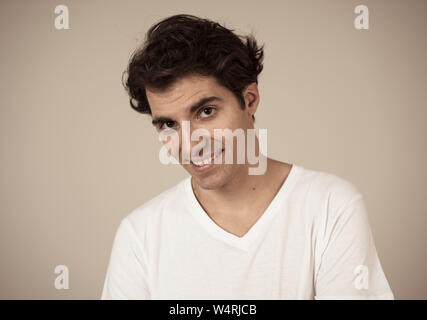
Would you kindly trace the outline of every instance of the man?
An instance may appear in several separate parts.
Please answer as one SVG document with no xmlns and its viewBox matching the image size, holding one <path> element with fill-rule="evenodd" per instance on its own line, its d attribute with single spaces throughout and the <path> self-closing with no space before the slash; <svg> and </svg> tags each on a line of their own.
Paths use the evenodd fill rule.
<svg viewBox="0 0 427 320">
<path fill-rule="evenodd" d="M 170 154 L 175 144 L 180 163 L 190 175 L 179 183 L 137 208 L 122 220 L 116 234 L 101 299 L 394 299 L 378 258 L 362 195 L 351 183 L 337 176 L 268 158 L 260 151 L 259 139 L 255 139 L 254 149 L 260 162 L 266 161 L 266 170 L 260 174 L 249 174 L 255 166 L 246 156 L 243 163 L 225 161 L 226 150 L 236 158 L 239 154 L 236 143 L 227 146 L 221 139 L 219 143 L 213 131 L 217 129 L 242 130 L 248 139 L 247 131 L 254 128 L 255 113 L 260 101 L 256 78 L 262 70 L 263 50 L 252 36 L 240 37 L 217 23 L 189 15 L 176 15 L 163 20 L 149 29 L 143 46 L 134 53 L 128 66 L 126 86 L 131 98 L 131 106 L 139 112 L 151 115 L 153 124 L 160 133 L 171 130 L 177 133 L 168 148 Z M 184 126 L 187 122 L 189 131 L 204 130 L 203 142 L 215 146 L 207 153 L 198 151 L 195 146 L 201 143 L 184 137 Z M 185 162 L 190 154 L 190 162 Z"/>
</svg>

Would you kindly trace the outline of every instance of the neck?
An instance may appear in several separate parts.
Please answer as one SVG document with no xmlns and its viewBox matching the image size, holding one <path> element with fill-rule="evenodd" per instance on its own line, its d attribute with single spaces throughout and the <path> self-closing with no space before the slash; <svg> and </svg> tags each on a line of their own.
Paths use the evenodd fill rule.
<svg viewBox="0 0 427 320">
<path fill-rule="evenodd" d="M 267 169 L 265 173 L 261 175 L 248 175 L 249 166 L 245 165 L 241 165 L 239 171 L 235 173 L 235 174 L 229 182 L 220 188 L 209 190 L 205 190 L 192 182 L 193 189 L 196 196 L 199 201 L 205 207 L 210 208 L 212 212 L 236 212 L 237 216 L 239 211 L 243 215 L 244 215 L 248 212 L 256 199 L 262 197 L 262 193 L 270 191 L 274 182 L 282 175 L 278 175 L 279 167 L 278 162 L 267 157 Z"/>
</svg>

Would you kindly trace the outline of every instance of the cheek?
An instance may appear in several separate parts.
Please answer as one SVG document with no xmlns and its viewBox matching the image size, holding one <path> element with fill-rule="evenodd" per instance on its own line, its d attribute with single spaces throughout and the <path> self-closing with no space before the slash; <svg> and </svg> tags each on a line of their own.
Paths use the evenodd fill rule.
<svg viewBox="0 0 427 320">
<path fill-rule="evenodd" d="M 180 135 L 176 133 L 172 134 L 168 134 L 165 132 L 163 132 L 159 134 L 159 140 L 161 140 L 163 145 L 163 147 L 165 147 L 169 153 L 170 154 L 176 157 L 177 155 L 179 158 L 180 146 Z"/>
<path fill-rule="evenodd" d="M 235 111 L 231 108 L 236 108 L 235 106 L 231 106 L 228 108 L 224 108 L 224 110 L 221 110 L 217 117 L 212 122 L 212 123 L 216 128 L 223 129 L 227 129 L 234 130 L 242 127 L 243 119 L 242 115 L 240 111 L 240 110 Z"/>
</svg>

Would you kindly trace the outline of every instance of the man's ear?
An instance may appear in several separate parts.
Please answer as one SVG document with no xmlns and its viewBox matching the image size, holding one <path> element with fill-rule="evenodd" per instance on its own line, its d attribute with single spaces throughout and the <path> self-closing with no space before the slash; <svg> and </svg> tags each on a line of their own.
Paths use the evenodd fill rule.
<svg viewBox="0 0 427 320">
<path fill-rule="evenodd" d="M 243 95 L 245 102 L 246 109 L 244 110 L 247 112 L 248 116 L 252 118 L 252 115 L 254 115 L 256 111 L 259 104 L 260 97 L 259 96 L 258 87 L 256 82 L 254 82 L 250 84 L 243 90 Z"/>
</svg>

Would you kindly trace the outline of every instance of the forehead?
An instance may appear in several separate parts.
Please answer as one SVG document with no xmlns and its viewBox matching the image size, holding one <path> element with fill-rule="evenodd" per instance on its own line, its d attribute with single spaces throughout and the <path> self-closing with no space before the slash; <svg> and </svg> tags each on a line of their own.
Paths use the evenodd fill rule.
<svg viewBox="0 0 427 320">
<path fill-rule="evenodd" d="M 153 115 L 156 114 L 161 114 L 166 111 L 185 109 L 188 106 L 193 102 L 205 96 L 217 96 L 224 97 L 228 94 L 226 88 L 220 85 L 213 76 L 208 76 L 191 75 L 182 78 L 178 80 L 170 87 L 165 90 L 159 91 L 146 89 L 147 98 Z"/>
</svg>

